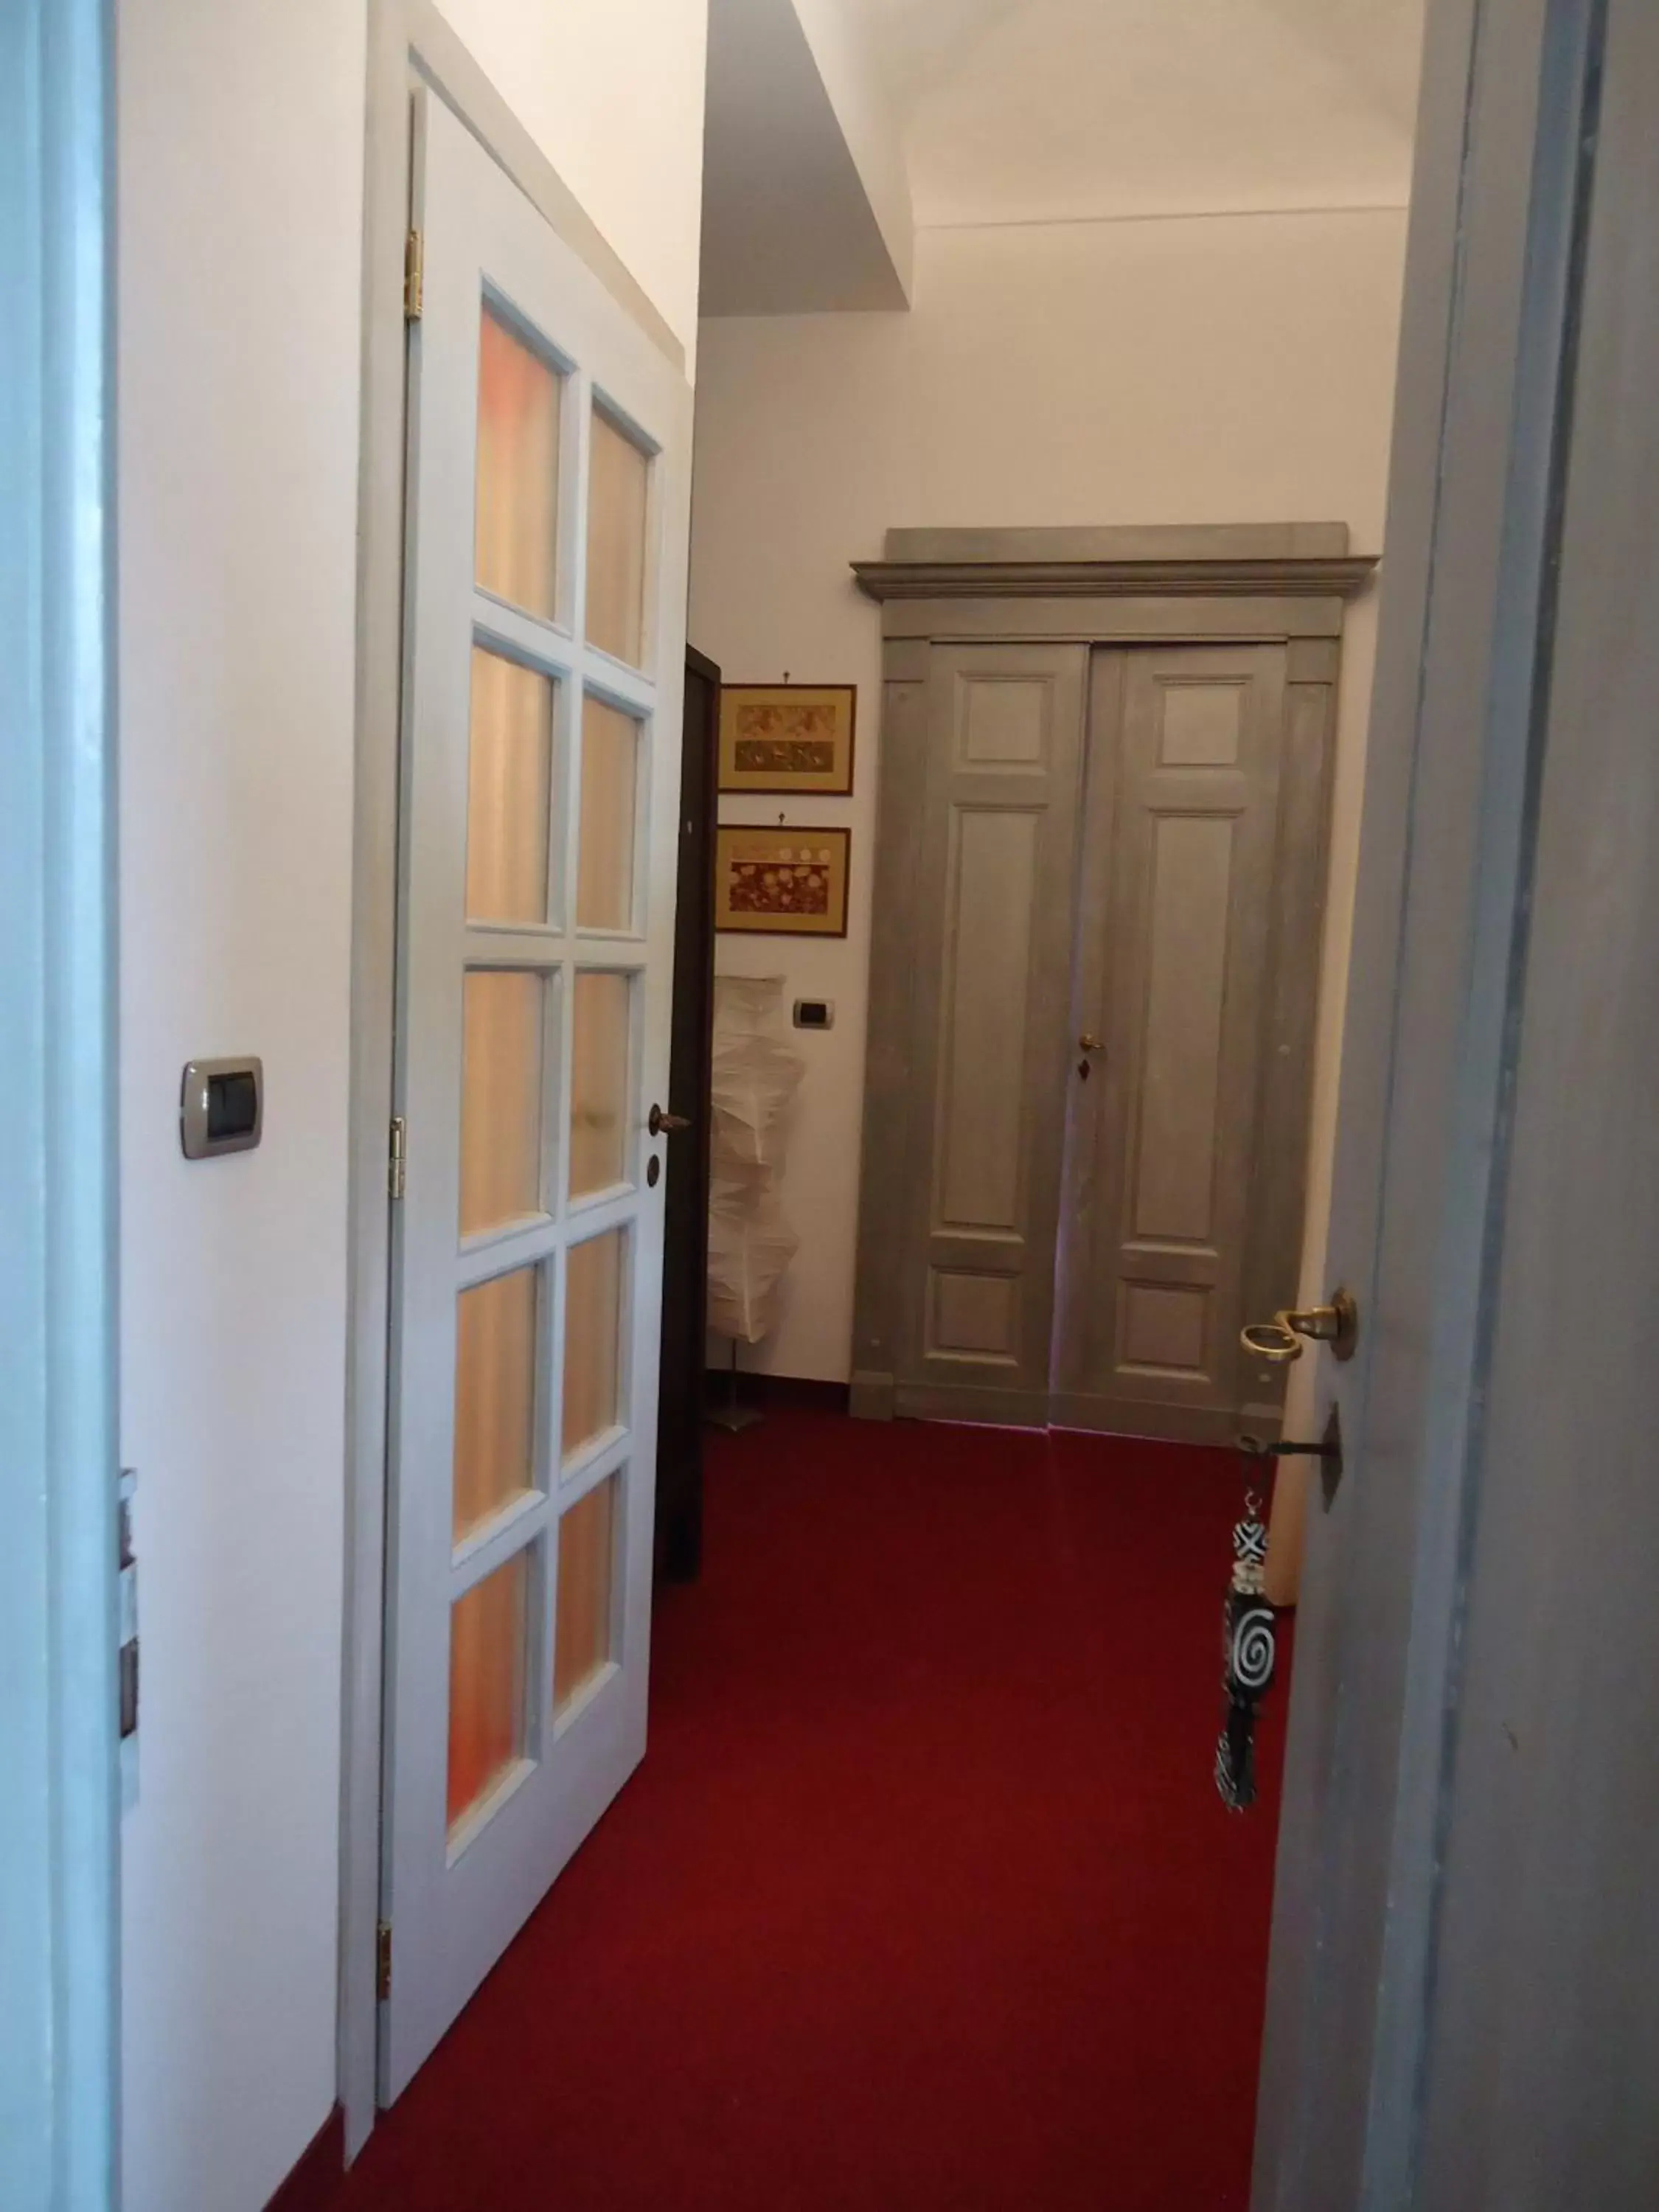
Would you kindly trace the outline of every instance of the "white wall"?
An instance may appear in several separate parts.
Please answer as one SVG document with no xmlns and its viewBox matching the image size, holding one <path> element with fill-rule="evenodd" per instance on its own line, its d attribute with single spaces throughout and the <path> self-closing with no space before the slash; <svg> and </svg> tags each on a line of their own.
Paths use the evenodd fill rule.
<svg viewBox="0 0 1659 2212">
<path fill-rule="evenodd" d="M 441 9 L 685 346 L 689 361 L 696 343 L 707 0 L 440 0 Z"/>
<path fill-rule="evenodd" d="M 258 2212 L 334 2103 L 343 1559 L 347 1079 L 365 20 L 362 0 L 148 0 L 118 10 L 123 1457 L 137 1467 L 142 1650 L 141 1802 L 124 1824 L 124 2175 L 126 2212 Z M 702 1 L 454 0 L 453 16 L 676 329 L 693 338 L 702 107 Z M 178 1152 L 179 1070 L 189 1056 L 243 1051 L 264 1056 L 267 1126 L 258 1152 L 187 1166 Z"/>
<path fill-rule="evenodd" d="M 835 1030 L 795 1038 L 808 1063 L 786 1180 L 786 1206 L 802 1238 L 777 1333 L 744 1363 L 794 1375 L 844 1380 L 849 1366 L 873 833 L 878 762 L 879 611 L 856 593 L 847 562 L 880 553 L 888 526 L 1346 520 L 1359 551 L 1381 545 L 1405 214 L 1384 211 L 919 231 L 911 313 L 707 320 L 701 333 L 690 636 L 733 679 L 855 680 L 860 689 L 858 784 L 850 801 L 793 802 L 800 818 L 853 827 L 851 927 L 844 943 L 723 936 L 717 959 L 724 971 L 786 974 L 789 993 L 835 998 Z M 1343 971 L 1375 616 L 1370 593 L 1350 610 L 1340 743 L 1331 939 Z M 1328 991 L 1319 1049 L 1318 1115 L 1327 1144 L 1334 1105 L 1339 992 Z M 775 821 L 779 800 L 726 799 L 722 820 Z"/>
<path fill-rule="evenodd" d="M 124 2155 L 126 2212 L 238 2212 L 264 2204 L 332 2104 L 341 1644 L 346 1093 L 363 17 L 335 0 L 150 2 L 120 12 L 119 362 L 123 1455 L 140 1471 L 141 1804 L 124 1825 Z M 180 1066 L 192 1055 L 260 1053 L 269 1087 L 263 1148 L 218 1162 L 184 1164 L 176 1129 Z"/>
</svg>

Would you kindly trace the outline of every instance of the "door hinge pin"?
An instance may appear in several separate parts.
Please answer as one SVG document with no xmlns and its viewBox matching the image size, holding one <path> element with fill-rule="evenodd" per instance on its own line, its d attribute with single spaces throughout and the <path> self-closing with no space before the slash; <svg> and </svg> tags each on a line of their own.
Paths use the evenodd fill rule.
<svg viewBox="0 0 1659 2212">
<path fill-rule="evenodd" d="M 377 1925 L 377 1997 L 381 2002 L 388 2000 L 391 1993 L 392 1979 L 392 1931 L 391 1923 L 382 1921 Z"/>
<path fill-rule="evenodd" d="M 422 234 L 418 229 L 411 228 L 406 237 L 404 284 L 404 310 L 406 321 L 412 322 L 420 320 L 422 311 L 423 270 L 423 247 Z"/>
<path fill-rule="evenodd" d="M 402 1200 L 405 1194 L 407 1126 L 406 1116 L 396 1115 L 391 1120 L 388 1161 L 388 1189 L 390 1197 L 395 1200 Z"/>
</svg>

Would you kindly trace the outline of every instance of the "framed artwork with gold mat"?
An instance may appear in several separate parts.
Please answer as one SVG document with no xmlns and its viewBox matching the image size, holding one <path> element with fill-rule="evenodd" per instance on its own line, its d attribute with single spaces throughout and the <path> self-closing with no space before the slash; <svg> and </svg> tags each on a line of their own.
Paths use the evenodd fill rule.
<svg viewBox="0 0 1659 2212">
<path fill-rule="evenodd" d="M 715 927 L 720 932 L 846 936 L 848 927 L 848 887 L 850 832 L 845 828 L 814 829 L 781 825 L 775 828 L 721 826 L 718 830 Z"/>
<path fill-rule="evenodd" d="M 726 684 L 720 693 L 719 789 L 722 792 L 847 796 L 853 789 L 856 686 L 787 684 Z"/>
</svg>

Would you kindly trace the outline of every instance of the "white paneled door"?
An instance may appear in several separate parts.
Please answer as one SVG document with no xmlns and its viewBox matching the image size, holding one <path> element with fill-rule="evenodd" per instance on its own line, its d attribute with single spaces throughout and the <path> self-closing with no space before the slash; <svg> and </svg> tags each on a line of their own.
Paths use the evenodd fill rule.
<svg viewBox="0 0 1659 2212">
<path fill-rule="evenodd" d="M 380 2048 L 381 2097 L 398 2095 L 644 1752 L 664 1186 L 649 1109 L 667 1089 L 690 395 L 678 373 L 475 139 L 435 98 L 422 94 L 416 114 L 416 214 L 422 296 L 410 331 L 406 685 L 402 772 L 397 1086 L 404 1164 L 393 1170 L 393 1372 L 383 1914 L 392 1934 Z"/>
</svg>

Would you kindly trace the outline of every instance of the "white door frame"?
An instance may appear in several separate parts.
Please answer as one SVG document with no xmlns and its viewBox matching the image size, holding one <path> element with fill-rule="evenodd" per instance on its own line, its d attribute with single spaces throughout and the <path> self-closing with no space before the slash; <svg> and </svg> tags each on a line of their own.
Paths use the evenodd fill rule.
<svg viewBox="0 0 1659 2212">
<path fill-rule="evenodd" d="M 13 2212 L 108 2212 L 118 2197 L 118 1820 L 117 1658 L 117 1363 L 113 480 L 111 258 L 113 40 L 106 0 L 21 0 L 0 12 L 0 2200 Z"/>
<path fill-rule="evenodd" d="M 1369 745 L 1327 1288 L 1343 1274 L 1360 1306 L 1361 1348 L 1350 1370 L 1324 1369 L 1321 1391 L 1341 1405 L 1348 1468 L 1329 1520 L 1312 1509 L 1290 1726 L 1256 2147 L 1254 2212 L 1397 2207 L 1409 2203 L 1432 1995 L 1433 1943 L 1454 1731 L 1456 1639 L 1480 1474 L 1480 1408 L 1490 1346 L 1492 1237 L 1501 1221 L 1519 939 L 1524 928 L 1528 792 L 1540 744 L 1582 201 L 1603 0 L 1431 0 L 1405 301 L 1375 701 Z"/>
<path fill-rule="evenodd" d="M 430 86 L 524 192 L 563 241 L 580 256 L 678 371 L 685 368 L 680 343 L 430 0 L 370 0 L 364 275 L 349 1148 L 345 1595 L 338 2069 L 348 2160 L 356 2156 L 372 2130 L 376 2112 L 377 1949 L 380 1894 L 389 1241 L 387 1143 L 392 1092 L 398 764 L 403 652 L 403 574 L 405 435 L 404 257 L 411 198 L 410 97 L 416 84 Z"/>
</svg>

